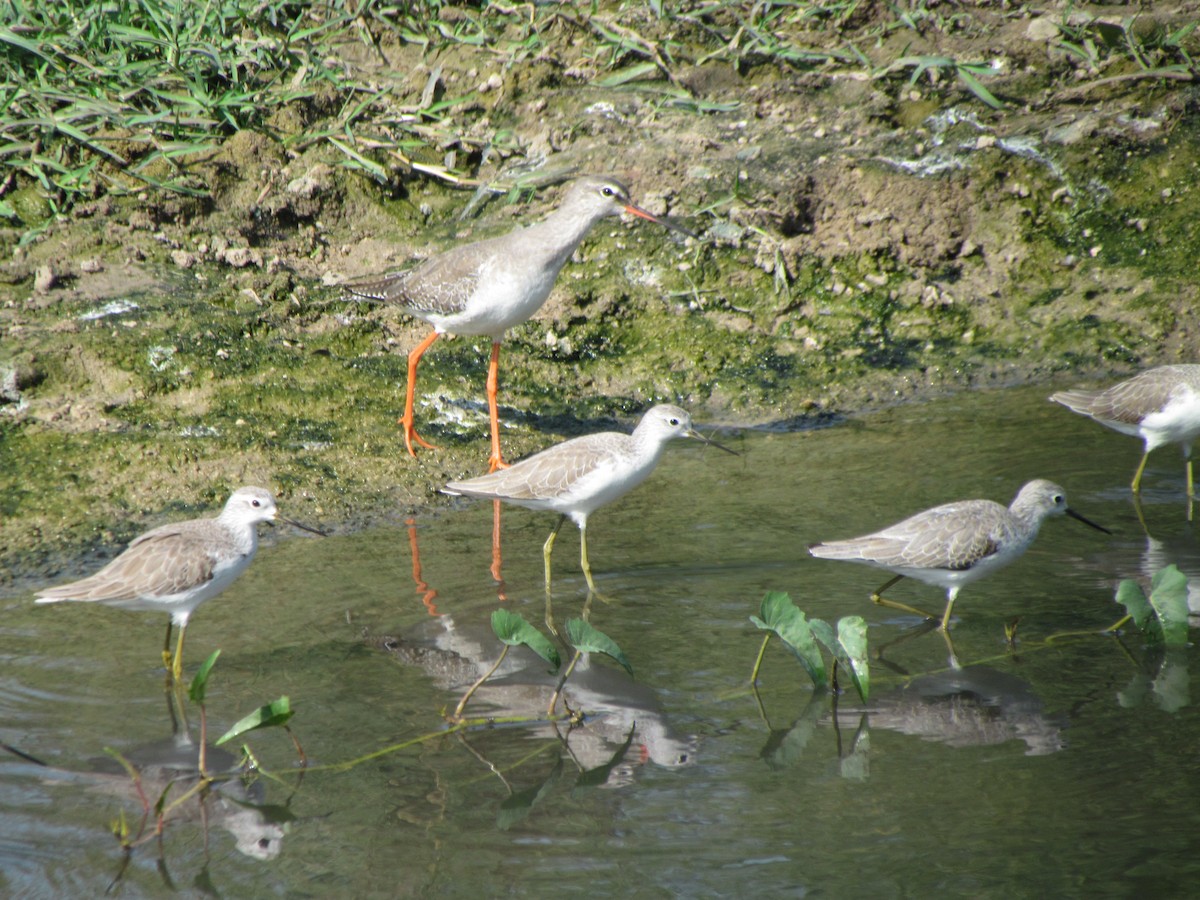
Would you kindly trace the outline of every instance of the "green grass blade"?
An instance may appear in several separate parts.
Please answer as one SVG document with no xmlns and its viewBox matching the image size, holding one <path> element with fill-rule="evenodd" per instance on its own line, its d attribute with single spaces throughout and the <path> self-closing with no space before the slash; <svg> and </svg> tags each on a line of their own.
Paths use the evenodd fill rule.
<svg viewBox="0 0 1200 900">
<path fill-rule="evenodd" d="M 960 66 L 956 69 L 959 80 L 979 99 L 993 109 L 999 109 L 1004 108 L 1004 104 L 989 91 L 967 68 Z"/>
<path fill-rule="evenodd" d="M 200 667 L 190 684 L 188 691 L 189 699 L 195 704 L 203 704 L 205 700 L 208 677 L 221 652 L 219 648 L 211 654 Z"/>
<path fill-rule="evenodd" d="M 276 727 L 284 725 L 291 719 L 294 713 L 290 706 L 290 699 L 286 696 L 282 696 L 276 700 L 260 707 L 237 722 L 224 734 L 216 740 L 215 744 L 220 745 L 252 730 L 269 727 Z"/>
</svg>

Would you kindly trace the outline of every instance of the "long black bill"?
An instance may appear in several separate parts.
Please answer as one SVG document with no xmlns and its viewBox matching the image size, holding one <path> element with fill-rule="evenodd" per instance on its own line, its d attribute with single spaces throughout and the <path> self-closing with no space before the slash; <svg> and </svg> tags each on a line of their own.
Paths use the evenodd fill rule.
<svg viewBox="0 0 1200 900">
<path fill-rule="evenodd" d="M 740 455 L 735 451 L 711 439 L 704 436 L 693 429 L 688 432 L 687 436 L 697 439 L 708 445 L 715 447 L 732 455 Z"/>
<path fill-rule="evenodd" d="M 632 204 L 628 204 L 624 208 L 626 212 L 661 225 L 666 228 L 681 234 L 696 239 L 700 238 L 697 234 L 686 228 L 668 219 L 658 217 Z"/>
<path fill-rule="evenodd" d="M 1093 522 L 1068 507 L 1065 511 L 1067 515 L 1089 526 L 1106 534 L 1113 534 L 1110 530 Z"/>
<path fill-rule="evenodd" d="M 304 531 L 309 532 L 324 537 L 328 536 L 327 533 L 315 528 L 277 515 L 275 521 L 282 522 Z"/>
</svg>

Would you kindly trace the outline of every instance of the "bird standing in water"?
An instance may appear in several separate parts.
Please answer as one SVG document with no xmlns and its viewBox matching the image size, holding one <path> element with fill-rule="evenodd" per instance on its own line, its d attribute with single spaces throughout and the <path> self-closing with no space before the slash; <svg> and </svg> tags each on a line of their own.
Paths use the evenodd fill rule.
<svg viewBox="0 0 1200 900">
<path fill-rule="evenodd" d="M 629 492 L 651 474 L 669 441 L 681 437 L 695 438 L 729 453 L 735 452 L 695 432 L 687 411 L 673 405 L 658 405 L 647 411 L 632 434 L 606 432 L 580 436 L 551 447 L 501 470 L 469 480 L 450 482 L 443 489 L 445 493 L 483 499 L 500 500 L 536 510 L 548 510 L 560 513 L 559 520 L 543 547 L 546 586 L 550 587 L 550 561 L 553 544 L 564 520 L 569 517 L 578 525 L 581 535 L 581 564 L 589 589 L 596 593 L 588 559 L 586 533 L 588 517 L 595 510 Z"/>
<path fill-rule="evenodd" d="M 35 602 L 42 604 L 64 601 L 93 602 L 134 611 L 159 611 L 171 614 L 162 658 L 177 682 L 181 676 L 184 638 L 189 617 L 200 604 L 224 591 L 250 564 L 257 550 L 257 523 L 277 519 L 276 503 L 270 492 L 260 487 L 241 487 L 232 494 L 218 517 L 194 519 L 160 526 L 134 539 L 126 550 L 93 575 L 78 581 L 40 591 Z M 171 626 L 179 626 L 178 642 L 173 659 L 170 653 Z M 315 529 L 278 517 L 293 526 L 319 534 Z"/>
<path fill-rule="evenodd" d="M 893 577 L 872 594 L 873 602 L 933 619 L 938 618 L 918 609 L 884 598 L 881 594 L 906 576 L 947 590 L 947 602 L 939 621 L 942 631 L 947 630 L 955 600 L 962 587 L 1020 558 L 1036 537 L 1043 521 L 1050 516 L 1066 514 L 1104 533 L 1112 533 L 1068 508 L 1063 489 L 1047 480 L 1034 480 L 1023 486 L 1009 507 L 984 499 L 955 502 L 928 509 L 880 531 L 857 538 L 814 544 L 808 550 L 814 557 L 862 563 L 894 573 Z"/>
</svg>

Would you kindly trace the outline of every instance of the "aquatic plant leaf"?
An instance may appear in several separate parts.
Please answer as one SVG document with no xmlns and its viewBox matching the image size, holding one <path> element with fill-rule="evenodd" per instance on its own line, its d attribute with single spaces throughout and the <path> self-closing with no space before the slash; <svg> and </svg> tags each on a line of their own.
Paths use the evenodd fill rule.
<svg viewBox="0 0 1200 900">
<path fill-rule="evenodd" d="M 770 591 L 765 594 L 760 604 L 759 616 L 750 616 L 750 620 L 760 629 L 771 632 L 778 636 L 800 661 L 817 687 L 824 688 L 829 684 L 824 661 L 813 635 L 812 624 L 806 620 L 805 614 L 799 609 L 786 592 Z"/>
<path fill-rule="evenodd" d="M 633 676 L 633 669 L 619 646 L 608 636 L 579 617 L 568 620 L 565 627 L 571 644 L 580 652 L 598 652 L 607 655 L 619 663 L 629 674 Z"/>
<path fill-rule="evenodd" d="M 842 650 L 838 655 L 839 661 L 843 661 L 861 699 L 866 703 L 869 693 L 869 671 L 867 629 L 865 620 L 860 616 L 845 616 L 838 621 L 837 630 L 838 643 Z"/>
<path fill-rule="evenodd" d="M 525 790 L 513 793 L 500 804 L 500 811 L 497 817 L 497 828 L 504 832 L 524 819 L 538 802 L 547 795 L 560 778 L 564 768 L 563 759 L 560 755 L 554 768 L 546 779 L 539 784 Z"/>
<path fill-rule="evenodd" d="M 1184 648 L 1177 646 L 1168 646 L 1164 653 L 1164 659 L 1152 685 L 1154 701 L 1159 708 L 1168 713 L 1174 713 L 1190 704 L 1190 681 L 1186 656 L 1187 652 Z"/>
<path fill-rule="evenodd" d="M 282 726 L 293 716 L 294 712 L 291 708 L 289 698 L 285 695 L 274 701 L 260 707 L 237 722 L 214 743 L 218 746 L 247 732 L 260 728 Z"/>
<path fill-rule="evenodd" d="M 196 704 L 203 704 L 205 700 L 208 676 L 222 650 L 216 649 L 201 665 L 191 682 L 188 691 L 189 700 Z"/>
<path fill-rule="evenodd" d="M 836 633 L 828 623 L 819 619 L 810 620 L 809 624 L 816 639 L 828 649 L 836 661 L 850 677 L 861 698 L 866 701 L 869 690 L 869 670 L 867 656 L 866 623 L 860 616 L 848 616 L 839 620 Z"/>
<path fill-rule="evenodd" d="M 1136 580 L 1126 579 L 1119 584 L 1115 599 L 1122 604 L 1138 629 L 1143 632 L 1160 630 L 1153 608 L 1149 603 L 1143 590 Z"/>
<path fill-rule="evenodd" d="M 1149 602 L 1154 611 L 1161 626 L 1163 642 L 1168 646 L 1182 646 L 1188 642 L 1188 621 L 1187 576 L 1178 569 L 1175 565 L 1171 564 L 1157 572 L 1152 580 Z"/>
<path fill-rule="evenodd" d="M 493 612 L 491 622 L 494 633 L 502 642 L 511 646 L 526 646 L 557 669 L 561 664 L 561 658 L 557 650 L 545 636 L 520 615 L 504 609 L 498 609 Z"/>
<path fill-rule="evenodd" d="M 810 698 L 803 712 L 787 729 L 773 729 L 759 754 L 766 764 L 774 769 L 784 769 L 796 764 L 802 759 L 806 746 L 816 731 L 821 718 L 828 708 L 826 693 L 823 689 L 817 689 Z"/>
</svg>

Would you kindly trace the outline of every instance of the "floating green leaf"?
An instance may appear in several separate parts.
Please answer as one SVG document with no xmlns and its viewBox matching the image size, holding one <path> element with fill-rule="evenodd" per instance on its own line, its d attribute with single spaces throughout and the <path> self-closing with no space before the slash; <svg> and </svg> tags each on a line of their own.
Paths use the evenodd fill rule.
<svg viewBox="0 0 1200 900">
<path fill-rule="evenodd" d="M 221 652 L 219 648 L 209 656 L 200 667 L 190 684 L 188 692 L 189 699 L 195 704 L 203 704 L 205 699 L 208 676 Z"/>
<path fill-rule="evenodd" d="M 527 646 L 556 669 L 561 665 L 561 658 L 556 648 L 545 636 L 520 615 L 504 609 L 498 609 L 493 612 L 491 622 L 494 633 L 504 643 L 511 646 Z"/>
<path fill-rule="evenodd" d="M 234 724 L 230 729 L 214 743 L 220 745 L 247 732 L 260 728 L 280 726 L 285 725 L 293 715 L 293 711 L 290 706 L 290 701 L 287 696 L 283 696 L 278 699 L 262 706 Z"/>
<path fill-rule="evenodd" d="M 1163 642 L 1168 646 L 1182 646 L 1188 642 L 1188 608 L 1187 577 L 1173 563 L 1158 572 L 1152 579 L 1149 603 L 1153 609 L 1161 626 Z"/>
<path fill-rule="evenodd" d="M 565 627 L 571 644 L 580 652 L 598 652 L 609 656 L 619 663 L 629 674 L 633 674 L 632 668 L 624 654 L 615 642 L 605 634 L 592 626 L 581 618 L 568 619 Z"/>
<path fill-rule="evenodd" d="M 760 604 L 760 616 L 751 616 L 750 620 L 760 629 L 776 634 L 800 661 L 817 687 L 827 687 L 828 680 L 824 661 L 813 635 L 812 624 L 806 620 L 805 615 L 785 592 L 771 591 L 765 594 Z"/>
</svg>

